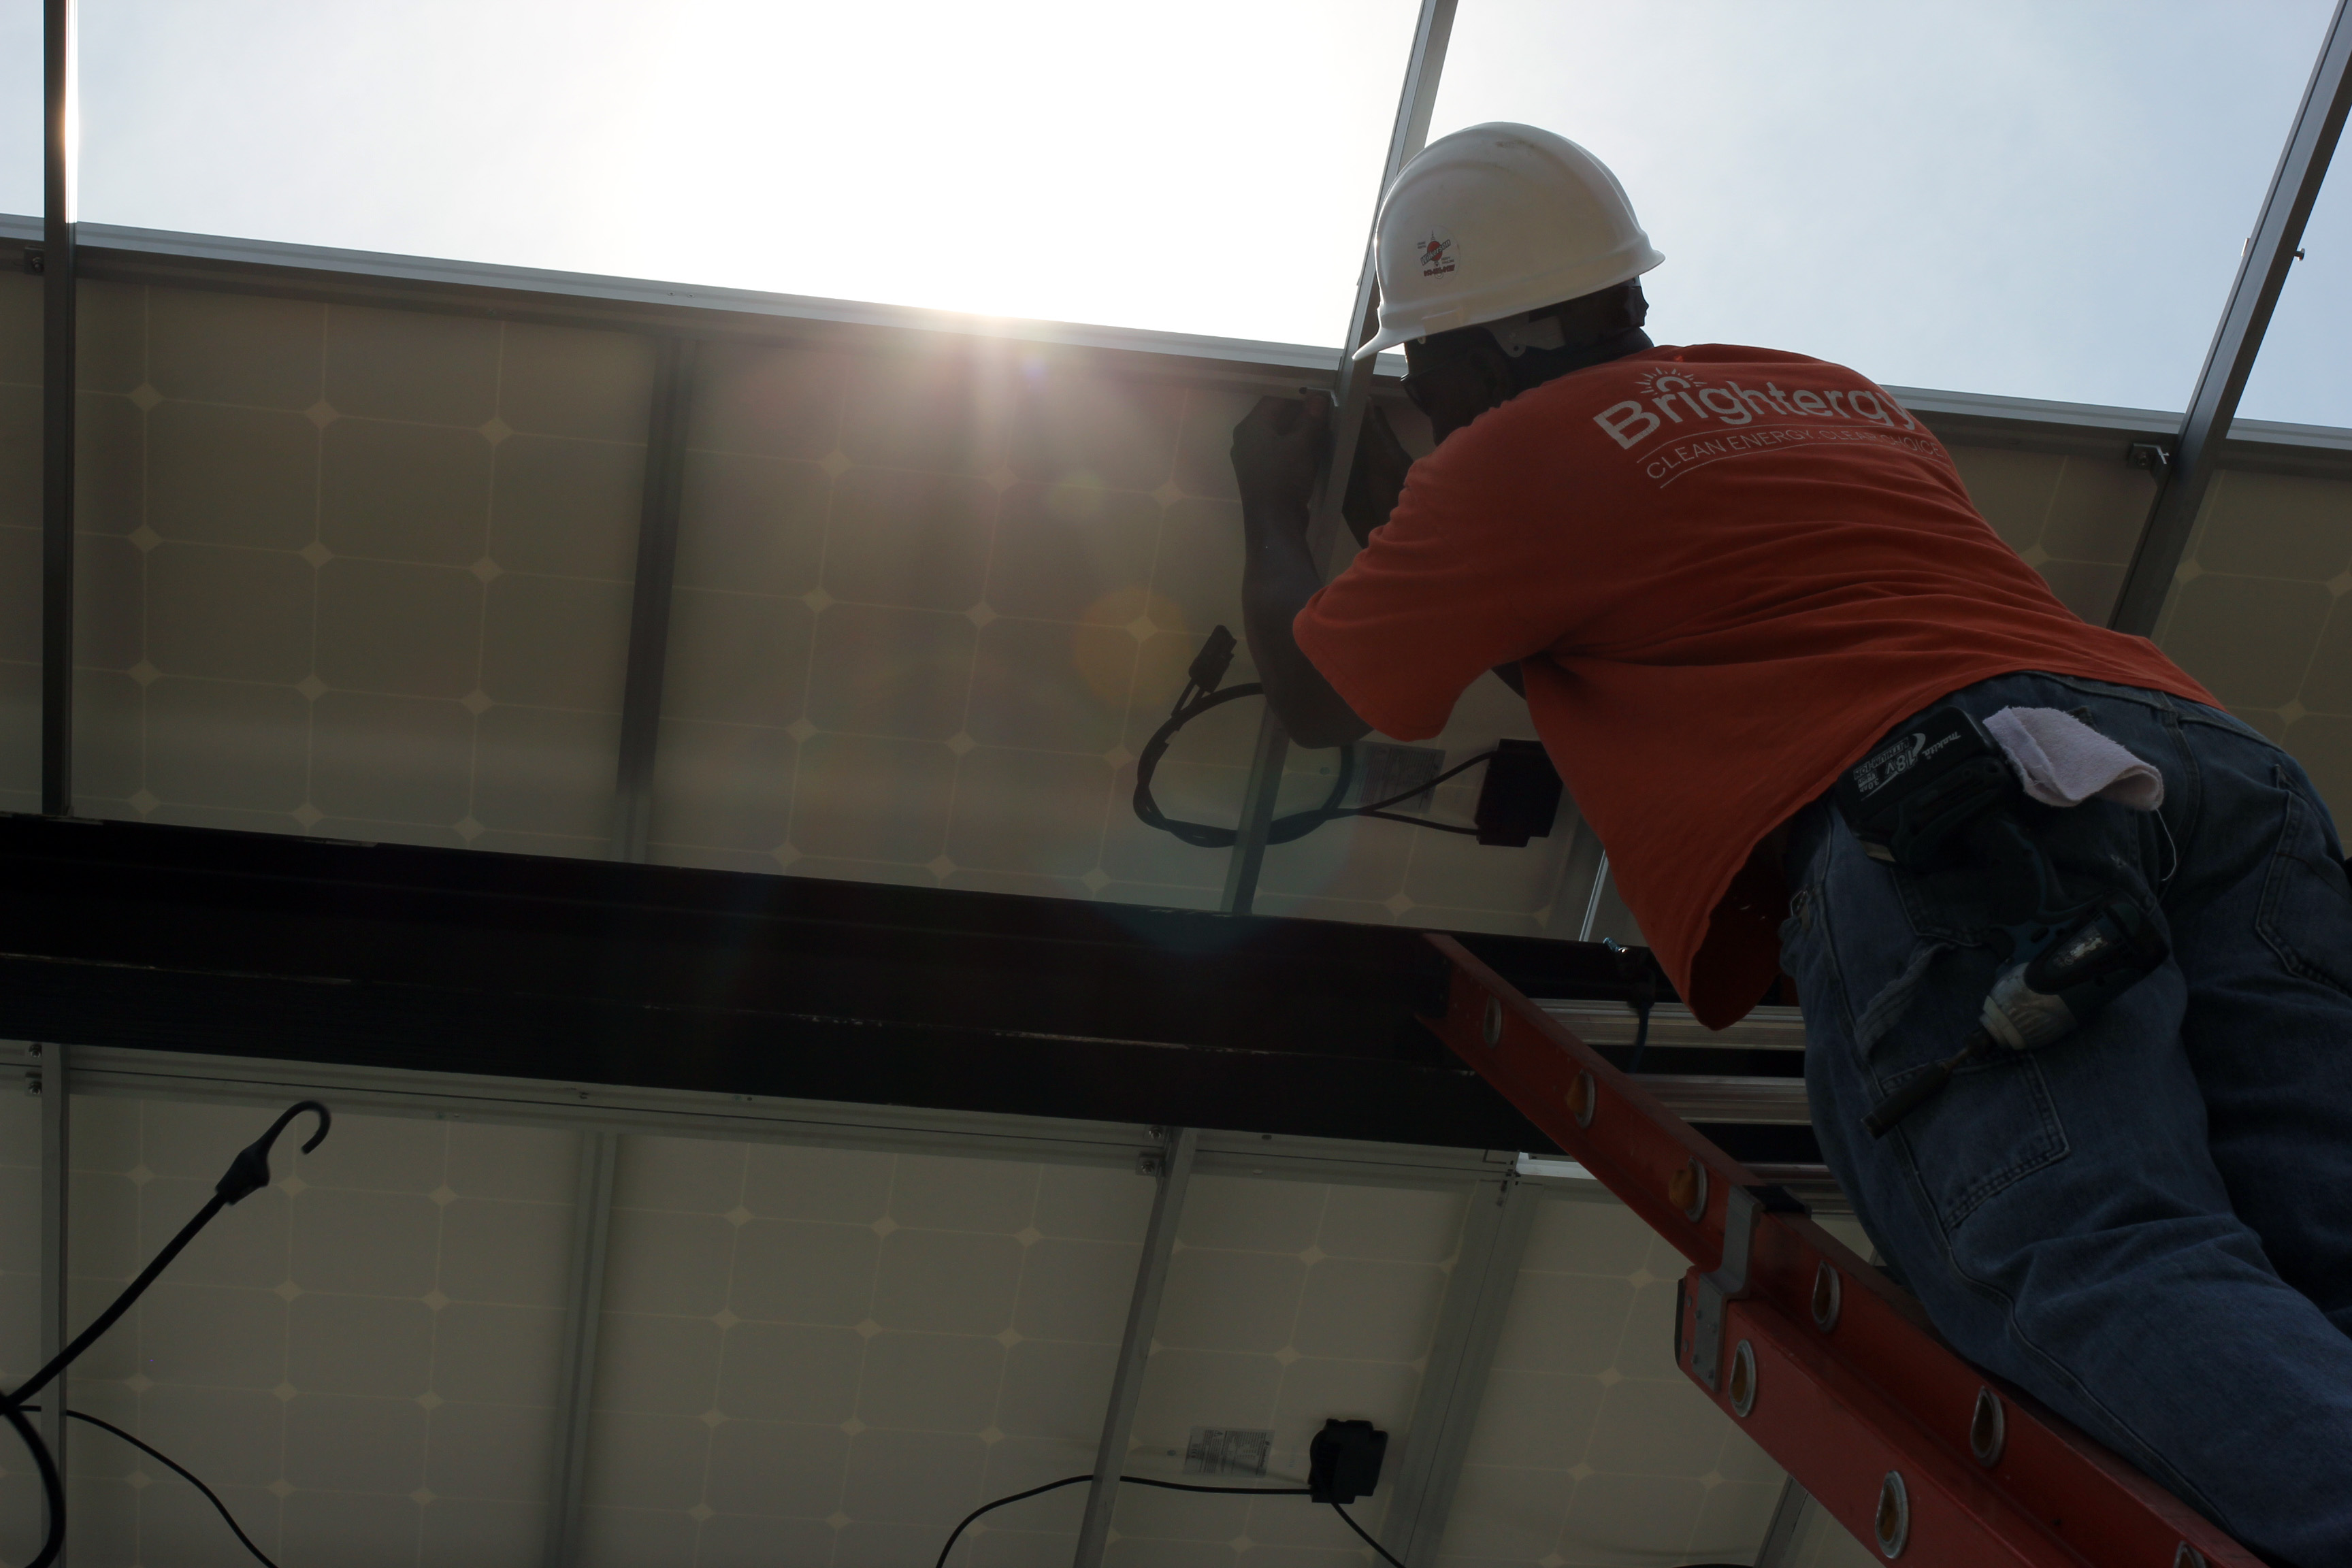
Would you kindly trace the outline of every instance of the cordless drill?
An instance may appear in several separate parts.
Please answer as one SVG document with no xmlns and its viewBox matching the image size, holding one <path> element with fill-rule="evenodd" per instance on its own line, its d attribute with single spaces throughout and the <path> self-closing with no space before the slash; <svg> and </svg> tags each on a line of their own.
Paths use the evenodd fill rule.
<svg viewBox="0 0 2352 1568">
<path fill-rule="evenodd" d="M 2166 961 L 2169 949 L 2147 911 L 2131 896 L 2110 889 L 2084 902 L 2065 905 L 2054 867 L 2015 812 L 2024 792 L 1999 746 L 1972 715 L 1946 704 L 1905 725 L 1846 773 L 1832 793 L 1841 812 L 1871 857 L 1921 873 L 1977 862 L 1990 872 L 1995 925 L 1989 935 L 2004 949 L 2004 963 L 1960 1051 L 1919 1071 L 1864 1120 L 1873 1136 L 1881 1137 L 1948 1086 L 1954 1073 L 1975 1060 L 2049 1045 L 2084 1026 L 2116 998 Z"/>
</svg>

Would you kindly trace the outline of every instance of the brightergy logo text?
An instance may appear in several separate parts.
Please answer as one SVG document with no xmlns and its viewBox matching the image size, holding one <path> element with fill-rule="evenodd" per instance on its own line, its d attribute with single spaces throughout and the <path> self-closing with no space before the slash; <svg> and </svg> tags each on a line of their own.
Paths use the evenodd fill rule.
<svg viewBox="0 0 2352 1568">
<path fill-rule="evenodd" d="M 1735 381 L 1717 386 L 1681 373 L 1654 372 L 1640 378 L 1643 397 L 1623 400 L 1594 415 L 1594 421 L 1622 448 L 1631 449 L 1668 426 L 1698 423 L 1737 427 L 1765 418 L 1862 419 L 1883 426 L 1916 429 L 1916 422 L 1890 401 L 1868 390 L 1839 389 L 1783 391 L 1769 381 L 1762 390 L 1747 389 Z"/>
</svg>

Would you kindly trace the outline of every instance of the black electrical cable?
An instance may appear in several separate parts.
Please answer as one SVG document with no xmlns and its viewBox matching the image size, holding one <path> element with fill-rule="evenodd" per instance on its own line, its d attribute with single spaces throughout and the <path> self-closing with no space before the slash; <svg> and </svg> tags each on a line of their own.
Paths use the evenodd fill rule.
<svg viewBox="0 0 2352 1568">
<path fill-rule="evenodd" d="M 221 1210 L 267 1185 L 270 1180 L 269 1155 L 276 1140 L 295 1116 L 306 1110 L 315 1113 L 319 1127 L 301 1147 L 305 1153 L 315 1150 L 327 1135 L 332 1119 L 327 1107 L 316 1100 L 303 1100 L 287 1109 L 260 1138 L 238 1152 L 215 1187 L 215 1194 L 97 1319 L 27 1381 L 0 1397 L 0 1413 L 33 1453 L 43 1483 L 47 1521 L 43 1546 L 25 1568 L 49 1568 L 63 1552 L 67 1523 L 65 1498 L 53 1458 L 37 1430 L 22 1415 L 28 1399 L 57 1376 L 126 1312 L 166 1267 Z"/>
<path fill-rule="evenodd" d="M 967 1527 L 983 1515 L 995 1509 L 1093 1479 L 1089 1474 L 1066 1478 L 985 1503 L 964 1517 L 951 1531 L 937 1560 L 936 1568 L 944 1568 L 953 1546 Z"/>
<path fill-rule="evenodd" d="M 997 1509 L 1066 1487 L 1094 1480 L 1092 1472 L 1065 1478 L 988 1502 L 965 1516 L 950 1534 L 937 1560 L 934 1568 L 945 1568 L 950 1552 L 965 1529 L 983 1515 Z M 1141 1477 L 1120 1477 L 1120 1484 L 1153 1487 L 1170 1490 L 1225 1494 L 1276 1496 L 1312 1496 L 1311 1488 L 1224 1487 L 1183 1483 Z M 1329 1504 L 1341 1519 L 1391 1568 L 1406 1567 L 1353 1519 L 1338 1501 Z M 1729 1565 L 1704 1564 L 1696 1568 L 1729 1568 Z"/>
<path fill-rule="evenodd" d="M 963 1518 L 950 1532 L 937 1561 L 937 1568 L 944 1568 L 950 1552 L 965 1529 L 982 1516 L 996 1509 L 1068 1486 L 1092 1481 L 1095 1478 L 1091 1472 L 1066 1478 L 985 1503 Z M 1182 1483 L 1140 1477 L 1120 1477 L 1120 1483 L 1181 1491 L 1228 1494 L 1277 1496 L 1307 1496 L 1311 1492 L 1308 1488 L 1223 1487 Z"/>
<path fill-rule="evenodd" d="M 1158 805 L 1150 789 L 1153 776 L 1175 734 L 1192 720 L 1226 702 L 1265 692 L 1261 683 L 1249 682 L 1218 690 L 1203 690 L 1194 679 L 1181 691 L 1169 718 L 1154 731 L 1138 758 L 1134 807 L 1139 821 L 1200 847 L 1229 847 L 1238 839 L 1238 829 L 1170 818 Z M 1491 751 L 1473 757 L 1422 784 L 1383 800 L 1349 808 L 1339 805 L 1353 779 L 1354 747 L 1342 745 L 1339 775 L 1322 805 L 1275 819 L 1267 832 L 1268 845 L 1292 842 L 1328 822 L 1348 816 L 1364 816 L 1473 837 L 1479 829 L 1392 813 L 1385 809 L 1423 794 L 1496 755 Z"/>
<path fill-rule="evenodd" d="M 1405 1568 L 1404 1564 L 1384 1548 L 1351 1517 L 1339 1502 L 1333 1501 L 1330 1505 L 1350 1530 L 1360 1536 L 1379 1556 L 1394 1568 Z"/>
<path fill-rule="evenodd" d="M 68 1408 L 65 1416 L 104 1430 L 152 1458 L 196 1489 L 252 1557 L 267 1568 L 279 1566 L 250 1539 L 224 1502 L 201 1478 L 140 1437 L 101 1418 Z M 53 1522 L 61 1523 L 66 1514 L 62 1486 L 51 1455 L 24 1415 L 41 1412 L 42 1405 L 16 1403 L 13 1398 L 0 1403 L 0 1414 L 17 1427 L 35 1457 Z M 1094 1480 L 1092 1472 L 1065 1478 L 988 1502 L 965 1516 L 950 1534 L 937 1561 L 937 1568 L 944 1568 L 953 1547 L 967 1527 L 993 1510 L 1069 1486 Z M 1120 1483 L 1190 1492 L 1234 1495 L 1309 1496 L 1312 1489 L 1217 1486 L 1177 1482 L 1143 1477 L 1121 1477 Z M 1329 1504 L 1347 1526 L 1391 1568 L 1406 1566 L 1360 1525 L 1338 1501 Z M 62 1540 L 54 1541 L 27 1568 L 47 1568 Z M 53 1538 L 63 1534 L 53 1526 Z M 1729 1568 L 1710 1564 L 1699 1568 Z"/>
<path fill-rule="evenodd" d="M 4 1416 L 33 1455 L 42 1486 L 47 1523 L 44 1544 L 26 1568 L 48 1568 L 62 1552 L 67 1508 L 61 1479 L 45 1441 L 16 1404 L 0 1401 L 0 1416 Z"/>
<path fill-rule="evenodd" d="M 1489 751 L 1472 757 L 1416 787 L 1381 801 L 1348 809 L 1341 814 L 1369 816 L 1459 834 L 1474 836 L 1479 831 L 1476 827 L 1443 824 L 1422 818 L 1401 816 L 1386 812 L 1386 807 L 1433 791 L 1438 786 L 1473 767 L 1490 761 L 1499 753 L 1496 751 Z"/>
<path fill-rule="evenodd" d="M 194 1487 L 213 1507 L 250 1554 L 268 1568 L 278 1568 L 277 1564 L 247 1535 L 223 1501 L 200 1478 L 145 1441 L 110 1423 L 82 1412 L 68 1409 L 65 1414 L 70 1419 L 80 1421 L 106 1431 L 130 1444 L 165 1466 Z M 24 1410 L 38 1411 L 39 1405 L 25 1405 Z"/>
<path fill-rule="evenodd" d="M 1149 739 L 1138 759 L 1134 809 L 1140 821 L 1200 847 L 1228 847 L 1237 840 L 1238 829 L 1169 818 L 1158 806 L 1150 788 L 1158 765 L 1177 731 L 1196 717 L 1227 702 L 1264 692 L 1259 683 L 1245 683 L 1193 698 L 1194 686 L 1188 685 L 1171 715 Z M 1353 779 L 1353 748 L 1342 748 L 1339 774 L 1322 806 L 1275 819 L 1266 835 L 1268 845 L 1290 842 L 1318 827 L 1340 812 L 1338 805 Z"/>
</svg>

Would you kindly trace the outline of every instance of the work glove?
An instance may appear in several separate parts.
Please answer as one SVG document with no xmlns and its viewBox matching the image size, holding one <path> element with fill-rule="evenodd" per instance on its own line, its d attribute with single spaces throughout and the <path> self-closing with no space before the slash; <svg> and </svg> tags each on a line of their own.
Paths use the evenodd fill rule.
<svg viewBox="0 0 2352 1568">
<path fill-rule="evenodd" d="M 1331 406 L 1328 398 L 1317 392 L 1296 398 L 1264 396 L 1234 429 L 1231 456 L 1246 526 L 1255 529 L 1273 527 L 1304 530 L 1314 485 L 1329 447 Z"/>
<path fill-rule="evenodd" d="M 1315 481 L 1328 449 L 1332 412 L 1328 399 L 1315 392 L 1296 399 L 1264 396 L 1234 428 L 1231 455 L 1246 518 L 1258 526 L 1276 523 L 1304 527 Z M 1413 459 L 1393 430 L 1383 409 L 1374 405 L 1366 415 L 1342 502 L 1342 516 L 1360 545 L 1393 512 Z"/>
</svg>

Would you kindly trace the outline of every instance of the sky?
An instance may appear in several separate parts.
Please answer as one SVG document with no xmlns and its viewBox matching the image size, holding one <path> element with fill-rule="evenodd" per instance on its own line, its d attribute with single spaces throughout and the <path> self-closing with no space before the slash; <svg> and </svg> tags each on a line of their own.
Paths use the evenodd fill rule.
<svg viewBox="0 0 2352 1568">
<path fill-rule="evenodd" d="M 1772 5 L 1667 3 L 1610 6 L 1553 0 L 1463 0 L 1432 133 L 1496 119 L 1542 123 L 1584 144 L 1615 169 L 1667 263 L 1645 280 L 1661 341 L 1756 342 L 1840 360 L 1886 384 L 2166 409 L 2183 408 L 2200 368 L 2332 12 L 2332 0 L 1796 0 Z M 2281 338 L 2303 346 L 2263 355 L 2242 407 L 2245 416 L 2352 426 L 2352 366 L 2315 344 L 2352 337 L 2352 203 L 2336 202 L 2309 236 L 2307 262 L 2281 301 Z"/>
<path fill-rule="evenodd" d="M 775 0 L 83 0 L 83 218 L 106 223 L 1243 339 L 1336 344 L 1344 330 L 1414 16 L 1412 0 L 1201 0 L 1154 7 L 1072 0 L 824 5 Z M 1661 340 L 1749 342 L 1843 360 L 1885 384 L 2168 409 L 2186 403 L 2318 46 L 2330 0 L 1462 0 L 1433 132 L 1493 119 L 1528 120 L 1579 140 L 1617 169 L 1667 264 L 1646 280 Z M 2242 412 L 2248 416 L 2352 426 L 2352 174 L 2326 193 Z M 0 0 L 0 211 L 38 211 L 38 0 Z"/>
</svg>

